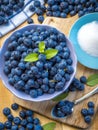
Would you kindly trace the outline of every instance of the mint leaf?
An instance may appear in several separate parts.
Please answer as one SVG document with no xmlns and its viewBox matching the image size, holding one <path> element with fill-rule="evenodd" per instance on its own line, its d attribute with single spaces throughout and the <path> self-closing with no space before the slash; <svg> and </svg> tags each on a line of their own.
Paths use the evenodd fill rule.
<svg viewBox="0 0 98 130">
<path fill-rule="evenodd" d="M 44 125 L 43 126 L 43 130 L 54 130 L 55 126 L 56 128 L 56 123 L 55 122 L 52 122 L 48 123 Z"/>
<path fill-rule="evenodd" d="M 46 58 L 49 59 L 53 58 L 58 52 L 58 50 L 54 49 L 49 49 L 45 51 Z"/>
<path fill-rule="evenodd" d="M 68 96 L 69 93 L 67 92 L 63 92 L 65 93 L 61 94 L 53 99 L 51 100 L 54 101 L 58 101 L 58 102 L 64 99 Z"/>
<path fill-rule="evenodd" d="M 45 45 L 45 43 L 43 41 L 39 43 L 39 51 L 40 53 L 44 53 Z"/>
<path fill-rule="evenodd" d="M 38 54 L 36 53 L 32 53 L 28 54 L 25 58 L 24 61 L 30 62 L 34 62 L 38 60 Z"/>
<path fill-rule="evenodd" d="M 87 85 L 92 86 L 90 87 L 97 85 L 98 83 L 98 74 L 92 74 L 94 75 L 90 75 L 87 80 Z"/>
</svg>

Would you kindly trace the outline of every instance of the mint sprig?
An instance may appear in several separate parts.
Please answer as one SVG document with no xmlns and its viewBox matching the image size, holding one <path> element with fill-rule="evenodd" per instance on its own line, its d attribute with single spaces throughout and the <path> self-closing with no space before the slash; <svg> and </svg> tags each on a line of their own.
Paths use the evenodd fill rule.
<svg viewBox="0 0 98 130">
<path fill-rule="evenodd" d="M 64 99 L 68 96 L 69 93 L 67 92 L 65 92 L 56 97 L 51 100 L 56 102 L 57 100 L 58 102 Z"/>
<path fill-rule="evenodd" d="M 93 74 L 89 76 L 87 80 L 87 83 L 86 84 L 91 87 L 92 87 L 98 84 L 98 74 Z"/>
<path fill-rule="evenodd" d="M 51 122 L 49 123 L 48 123 L 44 125 L 43 126 L 43 130 L 54 130 L 56 126 L 56 123 L 55 122 Z"/>
<path fill-rule="evenodd" d="M 58 51 L 58 50 L 50 48 L 52 49 L 49 49 L 45 50 L 45 44 L 42 40 L 42 42 L 40 42 L 38 48 L 39 46 L 39 53 L 46 55 L 46 59 L 48 59 L 48 60 L 52 58 L 56 55 L 57 55 Z M 24 59 L 24 61 L 29 62 L 34 62 L 38 60 L 38 58 L 39 54 L 37 53 L 31 53 L 27 55 Z"/>
<path fill-rule="evenodd" d="M 43 41 L 39 43 L 39 51 L 40 53 L 44 53 L 45 47 L 45 43 Z"/>
<path fill-rule="evenodd" d="M 36 53 L 31 53 L 25 57 L 24 61 L 30 62 L 34 62 L 38 60 L 38 54 Z"/>
</svg>

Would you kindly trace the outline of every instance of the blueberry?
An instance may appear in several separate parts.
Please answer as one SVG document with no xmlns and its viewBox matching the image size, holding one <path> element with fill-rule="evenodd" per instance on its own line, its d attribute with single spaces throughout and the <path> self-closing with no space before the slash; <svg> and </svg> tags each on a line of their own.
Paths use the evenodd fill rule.
<svg viewBox="0 0 98 130">
<path fill-rule="evenodd" d="M 27 110 L 26 112 L 26 116 L 33 116 L 34 112 L 31 110 Z"/>
<path fill-rule="evenodd" d="M 25 82 L 21 80 L 19 81 L 15 84 L 15 88 L 18 90 L 22 90 L 25 85 Z"/>
<path fill-rule="evenodd" d="M 19 112 L 19 115 L 23 120 L 26 116 L 26 112 L 22 110 L 22 111 Z"/>
<path fill-rule="evenodd" d="M 0 124 L 0 130 L 4 130 L 4 126 L 5 127 L 3 123 L 1 121 Z"/>
<path fill-rule="evenodd" d="M 52 94 L 56 91 L 52 88 L 50 88 L 48 91 L 49 94 Z"/>
<path fill-rule="evenodd" d="M 42 61 L 38 61 L 37 60 L 36 65 L 38 68 L 36 69 L 40 68 L 38 69 L 43 69 L 43 65 L 44 65 Z M 38 72 L 37 70 L 37 72 L 36 75 Z"/>
<path fill-rule="evenodd" d="M 43 92 L 46 92 L 44 93 L 48 92 L 49 88 L 48 86 L 43 84 L 42 86 L 41 84 L 41 90 L 42 88 Z"/>
<path fill-rule="evenodd" d="M 8 78 L 8 81 L 10 85 L 14 85 L 14 79 L 12 78 Z"/>
<path fill-rule="evenodd" d="M 34 23 L 33 19 L 29 17 L 27 20 L 27 23 L 30 24 Z"/>
<path fill-rule="evenodd" d="M 18 126 L 16 125 L 12 125 L 11 130 L 18 130 Z"/>
<path fill-rule="evenodd" d="M 60 101 L 57 105 L 59 107 L 65 106 L 65 102 L 64 101 Z"/>
<path fill-rule="evenodd" d="M 38 74 L 38 68 L 34 66 L 33 67 L 32 65 L 31 70 L 33 73 L 34 74 Z"/>
<path fill-rule="evenodd" d="M 13 117 L 14 118 L 12 114 L 9 114 L 7 117 L 8 121 L 13 121 Z"/>
<path fill-rule="evenodd" d="M 40 7 L 41 5 L 40 1 L 39 0 L 35 0 L 34 3 L 34 7 Z"/>
<path fill-rule="evenodd" d="M 7 107 L 3 109 L 3 113 L 5 116 L 9 116 L 7 115 L 11 114 L 11 110 Z"/>
<path fill-rule="evenodd" d="M 38 96 L 37 90 L 30 90 L 30 96 L 33 98 L 37 98 Z"/>
<path fill-rule="evenodd" d="M 49 0 L 47 1 L 48 5 L 54 5 L 55 3 L 55 1 L 53 0 Z"/>
<path fill-rule="evenodd" d="M 88 110 L 84 108 L 81 110 L 81 114 L 84 116 L 87 116 L 88 114 Z"/>
<path fill-rule="evenodd" d="M 43 94 L 43 93 L 42 89 L 38 88 L 40 89 L 37 89 L 38 96 L 44 95 Z"/>
<path fill-rule="evenodd" d="M 76 14 L 76 11 L 74 10 L 70 12 L 70 15 L 73 16 Z"/>
<path fill-rule="evenodd" d="M 85 116 L 84 118 L 85 122 L 89 124 L 90 122 L 91 124 L 91 117 L 89 116 Z"/>
<path fill-rule="evenodd" d="M 13 124 L 20 125 L 21 123 L 21 119 L 18 117 L 14 117 L 13 122 L 15 123 Z"/>
<path fill-rule="evenodd" d="M 40 121 L 38 118 L 34 118 L 34 124 L 37 125 L 41 122 Z"/>
<path fill-rule="evenodd" d="M 84 84 L 79 84 L 81 85 L 77 88 L 79 91 L 83 91 L 85 88 Z"/>
<path fill-rule="evenodd" d="M 67 16 L 67 14 L 66 13 L 62 13 L 60 14 L 61 18 L 66 18 Z"/>
<path fill-rule="evenodd" d="M 71 58 L 68 58 L 66 61 L 68 65 L 72 65 L 73 62 Z"/>
<path fill-rule="evenodd" d="M 35 7 L 32 5 L 30 5 L 29 8 L 30 11 L 34 12 L 35 11 Z"/>
<path fill-rule="evenodd" d="M 64 60 L 59 63 L 59 68 L 61 69 L 65 69 L 67 65 L 66 60 L 65 62 Z"/>
<path fill-rule="evenodd" d="M 26 127 L 26 126 L 28 122 L 26 119 L 23 119 L 21 122 L 21 126 Z"/>
<path fill-rule="evenodd" d="M 46 60 L 46 56 L 44 54 L 40 54 L 38 58 L 40 59 L 38 60 L 45 62 Z"/>
<path fill-rule="evenodd" d="M 87 81 L 86 77 L 85 76 L 81 76 L 80 78 L 80 82 L 85 84 Z"/>
<path fill-rule="evenodd" d="M 55 87 L 56 91 L 61 91 L 63 89 L 64 85 L 62 82 L 58 82 Z"/>
<path fill-rule="evenodd" d="M 58 11 L 59 7 L 58 5 L 53 5 L 52 7 L 52 11 Z"/>
<path fill-rule="evenodd" d="M 94 109 L 93 108 L 89 108 L 88 111 L 88 115 L 93 116 L 94 114 Z"/>
<path fill-rule="evenodd" d="M 13 110 L 17 110 L 19 107 L 20 106 L 16 103 L 15 103 L 11 105 L 11 107 Z"/>
<path fill-rule="evenodd" d="M 41 15 L 39 17 L 38 15 L 38 20 L 41 24 L 44 20 L 44 17 Z"/>
<path fill-rule="evenodd" d="M 11 129 L 12 123 L 13 122 L 7 121 L 4 123 L 6 129 Z"/>
<path fill-rule="evenodd" d="M 94 108 L 94 104 L 91 100 L 89 103 L 88 101 L 88 107 L 90 108 Z"/>
<path fill-rule="evenodd" d="M 54 80 L 59 81 L 61 81 L 62 77 L 60 74 L 56 74 L 54 78 Z"/>
<path fill-rule="evenodd" d="M 64 117 L 66 115 L 64 113 L 59 110 L 58 110 L 56 114 L 57 114 L 58 117 Z"/>
<path fill-rule="evenodd" d="M 46 84 L 46 86 L 49 82 L 48 78 L 44 78 L 43 80 L 43 84 Z"/>
<path fill-rule="evenodd" d="M 34 128 L 34 130 L 43 130 L 42 126 L 40 125 L 35 125 Z"/>
<path fill-rule="evenodd" d="M 68 2 L 60 2 L 60 6 L 63 10 L 64 9 L 68 7 Z"/>
<path fill-rule="evenodd" d="M 26 127 L 28 130 L 32 130 L 34 126 L 33 125 L 32 123 L 28 123 L 26 126 Z"/>
<path fill-rule="evenodd" d="M 33 115 L 27 117 L 27 122 L 29 123 L 33 123 L 34 121 L 33 117 L 31 116 Z"/>
<path fill-rule="evenodd" d="M 71 74 L 75 71 L 74 70 L 72 66 L 67 66 L 67 73 Z"/>
<path fill-rule="evenodd" d="M 20 126 L 18 130 L 25 130 L 25 128 L 26 127 Z"/>
<path fill-rule="evenodd" d="M 24 81 L 27 81 L 29 77 L 28 76 L 28 75 L 24 73 L 24 74 L 21 75 L 21 79 Z"/>
</svg>

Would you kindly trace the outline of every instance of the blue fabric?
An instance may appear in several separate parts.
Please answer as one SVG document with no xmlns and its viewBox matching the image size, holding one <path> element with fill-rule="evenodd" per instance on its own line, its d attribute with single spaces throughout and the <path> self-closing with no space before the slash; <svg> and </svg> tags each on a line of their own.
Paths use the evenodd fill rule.
<svg viewBox="0 0 98 130">
<path fill-rule="evenodd" d="M 33 4 L 34 2 L 34 0 L 25 0 L 25 5 L 22 11 L 20 12 L 15 13 L 17 14 L 13 14 L 13 16 L 10 16 L 10 20 L 9 20 L 8 24 L 0 25 L 0 37 L 4 36 L 6 34 L 17 27 L 18 26 L 28 19 L 28 17 L 32 16 L 35 12 L 31 12 L 29 9 L 29 6 Z M 42 3 L 40 4 L 44 4 L 44 0 L 38 0 Z"/>
</svg>

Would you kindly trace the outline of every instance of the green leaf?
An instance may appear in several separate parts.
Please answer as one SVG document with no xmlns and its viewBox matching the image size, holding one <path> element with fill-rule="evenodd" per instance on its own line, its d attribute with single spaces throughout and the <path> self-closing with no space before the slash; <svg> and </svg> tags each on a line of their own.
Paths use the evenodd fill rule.
<svg viewBox="0 0 98 130">
<path fill-rule="evenodd" d="M 98 83 L 98 74 L 92 74 L 94 75 L 90 75 L 87 80 L 87 85 L 92 86 L 90 87 L 97 85 Z"/>
<path fill-rule="evenodd" d="M 45 43 L 43 41 L 39 43 L 39 51 L 40 53 L 44 53 L 45 45 Z"/>
<path fill-rule="evenodd" d="M 56 123 L 55 122 L 51 122 L 49 123 L 48 123 L 44 125 L 43 126 L 43 130 L 54 130 L 56 126 Z"/>
<path fill-rule="evenodd" d="M 46 58 L 49 59 L 53 58 L 58 52 L 58 50 L 54 49 L 49 49 L 45 51 Z"/>
<path fill-rule="evenodd" d="M 61 94 L 53 99 L 51 100 L 54 101 L 60 101 L 64 99 L 68 96 L 68 94 L 70 93 L 66 92 L 62 94 Z"/>
<path fill-rule="evenodd" d="M 25 58 L 24 61 L 30 62 L 34 62 L 38 60 L 38 54 L 36 53 L 32 53 L 28 54 Z"/>
</svg>

